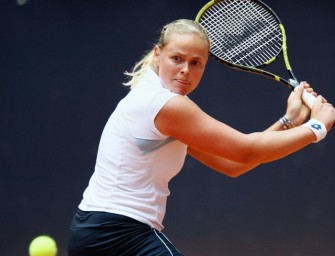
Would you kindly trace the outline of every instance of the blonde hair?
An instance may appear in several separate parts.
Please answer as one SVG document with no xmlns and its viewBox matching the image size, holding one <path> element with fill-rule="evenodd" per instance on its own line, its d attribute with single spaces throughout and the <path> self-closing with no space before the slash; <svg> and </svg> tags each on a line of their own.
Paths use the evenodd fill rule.
<svg viewBox="0 0 335 256">
<path fill-rule="evenodd" d="M 200 24 L 195 21 L 186 19 L 180 19 L 172 22 L 164 26 L 161 31 L 158 43 L 156 45 L 161 49 L 165 47 L 170 41 L 172 35 L 176 33 L 182 34 L 187 33 L 194 33 L 204 40 L 208 45 L 208 50 L 210 46 L 210 42 L 207 34 L 204 28 Z M 153 68 L 154 52 L 154 47 L 144 55 L 141 60 L 136 63 L 130 72 L 126 71 L 124 74 L 130 79 L 122 84 L 126 85 L 124 86 L 129 86 L 131 89 L 136 86 L 138 82 L 143 75 L 149 67 Z"/>
</svg>

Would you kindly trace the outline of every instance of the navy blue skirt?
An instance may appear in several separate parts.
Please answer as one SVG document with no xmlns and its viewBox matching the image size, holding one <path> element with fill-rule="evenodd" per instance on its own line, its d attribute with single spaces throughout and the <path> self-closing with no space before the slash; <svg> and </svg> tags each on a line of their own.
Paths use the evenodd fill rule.
<svg viewBox="0 0 335 256">
<path fill-rule="evenodd" d="M 68 256 L 160 256 L 182 255 L 173 245 L 162 232 L 156 230 L 145 224 L 131 218 L 121 215 L 102 212 L 87 212 L 78 210 L 74 216 L 70 228 L 70 234 L 68 244 Z"/>
</svg>

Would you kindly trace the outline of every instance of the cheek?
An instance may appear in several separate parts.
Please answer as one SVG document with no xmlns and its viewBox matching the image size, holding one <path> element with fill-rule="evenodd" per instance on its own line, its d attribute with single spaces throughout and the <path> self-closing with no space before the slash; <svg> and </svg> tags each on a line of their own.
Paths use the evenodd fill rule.
<svg viewBox="0 0 335 256">
<path fill-rule="evenodd" d="M 160 68 L 159 70 L 159 74 L 158 74 L 160 78 L 160 79 L 164 86 L 168 86 L 170 80 L 169 77 L 170 77 L 166 69 L 164 69 Z"/>
<path fill-rule="evenodd" d="M 195 79 L 199 81 L 200 81 L 204 72 L 203 68 L 202 70 L 196 70 L 193 74 Z"/>
<path fill-rule="evenodd" d="M 160 77 L 166 79 L 172 78 L 177 72 L 178 74 L 178 69 L 174 66 L 168 63 L 164 62 L 163 64 L 162 62 L 159 68 Z"/>
</svg>

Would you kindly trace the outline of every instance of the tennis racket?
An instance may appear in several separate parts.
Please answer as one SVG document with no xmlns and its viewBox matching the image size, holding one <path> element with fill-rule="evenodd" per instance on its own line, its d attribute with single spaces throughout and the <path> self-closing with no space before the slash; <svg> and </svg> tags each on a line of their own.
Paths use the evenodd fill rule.
<svg viewBox="0 0 335 256">
<path fill-rule="evenodd" d="M 279 18 L 269 6 L 258 0 L 212 0 L 205 5 L 198 13 L 195 20 L 203 26 L 207 32 L 211 42 L 210 54 L 217 60 L 233 68 L 266 76 L 280 82 L 293 90 L 299 83 L 293 72 L 289 62 L 287 51 L 287 47 L 285 30 Z M 288 73 L 288 79 L 285 79 L 264 69 L 272 63 L 280 57 L 278 56 L 283 56 L 285 67 Z M 316 98 L 305 90 L 302 98 L 306 105 L 311 108 Z"/>
</svg>

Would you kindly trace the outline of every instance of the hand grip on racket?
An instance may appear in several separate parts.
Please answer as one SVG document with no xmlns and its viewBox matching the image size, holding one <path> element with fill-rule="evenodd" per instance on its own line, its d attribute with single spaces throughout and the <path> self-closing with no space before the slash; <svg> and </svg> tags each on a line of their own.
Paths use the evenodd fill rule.
<svg viewBox="0 0 335 256">
<path fill-rule="evenodd" d="M 287 51 L 286 35 L 284 27 L 278 17 L 271 8 L 264 3 L 258 0 L 212 0 L 205 5 L 198 13 L 195 20 L 203 26 L 207 32 L 211 42 L 210 54 L 217 60 L 233 68 L 240 70 L 267 76 L 285 85 L 293 90 L 299 83 L 293 72 L 289 62 Z M 289 78 L 285 79 L 264 69 L 262 69 L 277 60 L 280 55 L 283 55 L 284 62 Z M 302 97 L 305 104 L 311 109 L 315 99 L 313 95 L 305 90 Z"/>
</svg>

